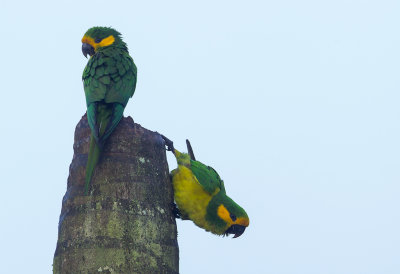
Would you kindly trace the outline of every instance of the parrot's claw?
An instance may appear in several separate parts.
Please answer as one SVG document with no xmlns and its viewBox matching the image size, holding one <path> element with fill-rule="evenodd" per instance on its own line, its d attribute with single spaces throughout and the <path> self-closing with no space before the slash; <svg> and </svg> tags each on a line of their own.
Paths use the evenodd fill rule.
<svg viewBox="0 0 400 274">
<path fill-rule="evenodd" d="M 170 151 L 174 152 L 174 149 L 173 142 L 166 137 L 164 135 L 160 134 L 163 139 L 164 139 L 165 143 L 166 147 L 167 145 L 167 150 Z"/>
<path fill-rule="evenodd" d="M 176 219 L 180 219 L 181 217 L 181 213 L 179 209 L 178 209 L 176 204 L 175 203 L 171 203 L 172 208 L 172 212 L 173 214 Z"/>
</svg>

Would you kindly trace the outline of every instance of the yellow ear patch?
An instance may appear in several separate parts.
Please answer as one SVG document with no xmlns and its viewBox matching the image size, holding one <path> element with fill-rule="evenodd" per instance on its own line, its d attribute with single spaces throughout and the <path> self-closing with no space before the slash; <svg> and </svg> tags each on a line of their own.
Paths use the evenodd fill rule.
<svg viewBox="0 0 400 274">
<path fill-rule="evenodd" d="M 239 217 L 234 221 L 231 219 L 229 211 L 227 210 L 223 204 L 222 204 L 218 207 L 217 212 L 218 216 L 228 224 L 231 225 L 236 224 L 241 225 L 247 227 L 249 224 L 249 219 L 244 217 Z"/>
<path fill-rule="evenodd" d="M 99 43 L 98 44 L 97 43 L 98 47 L 103 47 L 108 46 L 114 43 L 115 39 L 113 35 L 111 35 L 105 38 Z"/>
<path fill-rule="evenodd" d="M 217 212 L 218 216 L 227 223 L 230 224 L 232 224 L 232 220 L 231 220 L 229 211 L 227 210 L 223 204 L 222 204 L 218 207 Z"/>
<path fill-rule="evenodd" d="M 95 43 L 94 39 L 93 38 L 88 36 L 84 36 L 82 39 L 82 43 L 86 43 L 91 45 L 95 50 L 96 52 L 97 48 L 108 46 L 114 43 L 115 39 L 113 35 L 111 35 L 103 39 L 99 43 Z"/>
</svg>

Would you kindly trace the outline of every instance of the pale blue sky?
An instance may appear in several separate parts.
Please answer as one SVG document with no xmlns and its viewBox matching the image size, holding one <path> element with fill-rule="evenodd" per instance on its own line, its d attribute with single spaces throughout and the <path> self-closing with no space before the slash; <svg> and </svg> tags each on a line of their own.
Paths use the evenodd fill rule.
<svg viewBox="0 0 400 274">
<path fill-rule="evenodd" d="M 161 132 L 174 141 L 177 148 L 185 149 L 185 139 L 190 138 L 198 159 L 214 167 L 225 181 L 228 194 L 247 210 L 252 224 L 239 239 L 217 237 L 198 228 L 189 221 L 178 221 L 181 273 L 357 274 L 400 273 L 400 107 L 400 37 L 400 1 L 206 1 L 119 1 L 14 1 L 2 0 L 0 4 L 1 96 L 3 102 L 0 112 L 2 117 L 0 174 L 3 195 L 0 201 L 0 252 L 2 273 L 50 273 L 57 237 L 57 225 L 71 160 L 74 128 L 86 109 L 81 78 L 82 71 L 87 61 L 82 55 L 80 39 L 86 30 L 94 25 L 113 26 L 122 33 L 138 68 L 138 83 L 135 95 L 124 112 L 146 128 Z M 169 156 L 171 170 L 175 166 L 173 158 Z"/>
</svg>

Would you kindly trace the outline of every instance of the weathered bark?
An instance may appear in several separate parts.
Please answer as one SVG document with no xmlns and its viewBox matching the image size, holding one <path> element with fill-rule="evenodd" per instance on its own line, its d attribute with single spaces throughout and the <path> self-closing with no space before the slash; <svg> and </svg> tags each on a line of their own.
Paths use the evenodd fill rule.
<svg viewBox="0 0 400 274">
<path fill-rule="evenodd" d="M 133 122 L 132 118 L 123 118 L 105 145 L 101 159 L 93 174 L 90 195 L 84 197 L 84 179 L 89 143 L 90 130 L 85 115 L 78 124 L 75 131 L 74 154 L 69 173 L 67 190 L 63 199 L 59 225 L 58 240 L 54 258 L 53 273 L 178 273 L 178 249 L 176 224 L 171 209 L 173 198 L 172 186 L 169 180 L 169 172 L 163 140 L 159 134 L 148 130 Z"/>
</svg>

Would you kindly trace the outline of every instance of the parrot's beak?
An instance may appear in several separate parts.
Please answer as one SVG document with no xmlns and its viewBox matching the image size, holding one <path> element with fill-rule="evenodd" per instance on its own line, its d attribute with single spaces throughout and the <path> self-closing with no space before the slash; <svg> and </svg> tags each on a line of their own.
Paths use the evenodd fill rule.
<svg viewBox="0 0 400 274">
<path fill-rule="evenodd" d="M 82 46 L 82 51 L 83 55 L 87 58 L 88 53 L 91 56 L 95 54 L 94 48 L 89 44 L 85 43 L 83 43 Z"/>
<path fill-rule="evenodd" d="M 229 229 L 227 229 L 225 233 L 228 234 L 234 234 L 233 238 L 236 238 L 242 235 L 244 232 L 246 228 L 246 227 L 241 225 L 235 224 L 231 226 L 230 225 Z"/>
</svg>

